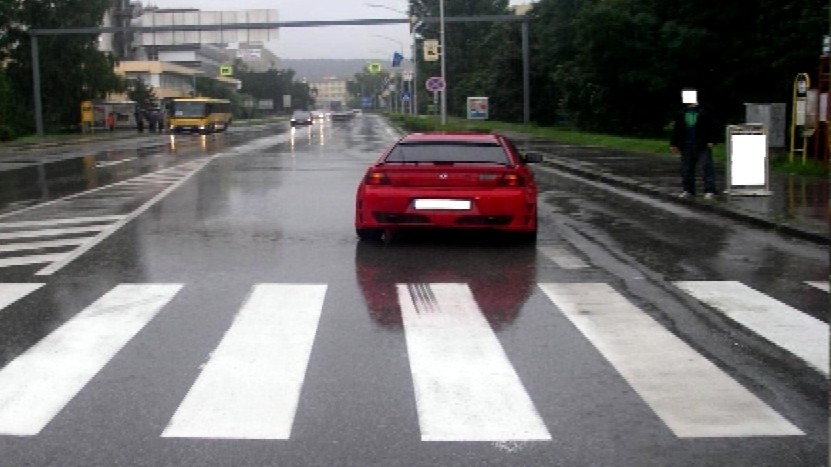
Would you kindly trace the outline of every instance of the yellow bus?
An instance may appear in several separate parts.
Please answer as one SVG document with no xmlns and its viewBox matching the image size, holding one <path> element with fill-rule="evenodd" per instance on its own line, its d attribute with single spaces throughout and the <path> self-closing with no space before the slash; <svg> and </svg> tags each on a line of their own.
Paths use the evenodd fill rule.
<svg viewBox="0 0 831 467">
<path fill-rule="evenodd" d="M 171 133 L 188 132 L 206 134 L 226 130 L 231 122 L 231 105 L 229 100 L 198 97 L 200 98 L 175 98 L 170 100 L 168 104 L 168 119 L 167 126 Z"/>
</svg>

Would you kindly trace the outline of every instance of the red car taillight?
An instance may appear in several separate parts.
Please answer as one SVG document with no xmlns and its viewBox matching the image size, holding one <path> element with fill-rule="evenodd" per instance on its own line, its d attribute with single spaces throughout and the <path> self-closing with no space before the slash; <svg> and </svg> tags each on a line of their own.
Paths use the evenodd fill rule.
<svg viewBox="0 0 831 467">
<path fill-rule="evenodd" d="M 525 179 L 520 174 L 512 173 L 506 173 L 500 178 L 499 182 L 499 186 L 512 187 L 520 187 L 525 186 Z"/>
<path fill-rule="evenodd" d="M 365 184 L 375 186 L 382 185 L 390 185 L 390 181 L 384 172 L 376 170 L 370 170 L 365 177 Z"/>
</svg>

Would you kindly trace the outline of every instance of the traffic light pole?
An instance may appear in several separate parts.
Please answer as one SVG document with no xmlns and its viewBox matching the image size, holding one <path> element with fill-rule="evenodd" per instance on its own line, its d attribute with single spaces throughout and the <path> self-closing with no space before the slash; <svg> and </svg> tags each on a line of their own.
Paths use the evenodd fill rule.
<svg viewBox="0 0 831 467">
<path fill-rule="evenodd" d="M 444 84 L 444 87 L 441 92 L 441 124 L 445 126 L 447 122 L 446 109 L 447 104 L 446 93 L 447 86 L 446 75 L 446 60 L 445 33 L 444 10 L 444 0 L 440 0 L 440 49 L 441 71 L 441 77 Z"/>
<path fill-rule="evenodd" d="M 411 84 L 411 115 L 418 115 L 418 101 L 417 97 L 418 93 L 416 86 L 418 82 L 418 57 L 417 55 L 418 51 L 416 35 L 412 34 L 412 52 L 413 74 Z"/>
<path fill-rule="evenodd" d="M 44 134 L 42 114 L 42 105 L 39 62 L 38 37 L 46 35 L 65 35 L 140 32 L 156 33 L 169 32 L 218 31 L 231 29 L 250 30 L 259 30 L 298 27 L 355 26 L 402 24 L 410 22 L 409 18 L 391 18 L 389 19 L 370 19 L 323 21 L 306 21 L 216 24 L 206 25 L 172 25 L 145 27 L 141 26 L 125 27 L 96 27 L 41 29 L 33 28 L 28 31 L 32 41 L 33 84 L 36 131 L 40 137 Z M 523 22 L 527 26 L 529 18 L 522 15 L 508 15 L 452 17 L 444 19 L 444 0 L 441 0 L 440 6 L 441 10 L 440 26 L 441 42 L 441 58 L 442 78 L 445 79 L 444 34 L 444 22 L 458 23 L 475 22 Z M 523 82 L 525 89 L 525 124 L 529 123 L 528 112 L 529 105 L 528 88 L 530 84 L 528 78 L 527 27 L 523 27 L 523 68 L 525 76 Z M 442 91 L 442 121 L 445 122 L 446 102 L 445 91 Z M 423 18 L 424 23 L 436 23 L 435 18 Z"/>
</svg>

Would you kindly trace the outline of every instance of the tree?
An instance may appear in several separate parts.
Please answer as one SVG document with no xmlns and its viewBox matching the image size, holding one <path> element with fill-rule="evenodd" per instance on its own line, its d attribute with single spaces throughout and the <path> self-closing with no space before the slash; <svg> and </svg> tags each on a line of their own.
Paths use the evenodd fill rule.
<svg viewBox="0 0 831 467">
<path fill-rule="evenodd" d="M 448 114 L 466 115 L 467 96 L 488 96 L 490 100 L 491 116 L 509 121 L 521 121 L 523 116 L 522 106 L 523 100 L 522 86 L 509 83 L 522 83 L 522 65 L 520 31 L 516 24 L 502 24 L 494 22 L 479 22 L 475 23 L 449 23 L 445 25 L 445 42 L 444 46 L 447 89 Z M 445 0 L 445 16 L 509 15 L 508 0 Z M 418 62 L 420 76 L 440 76 L 440 62 Z M 423 16 L 440 17 L 439 0 L 421 0 L 426 12 Z M 439 24 L 433 23 L 420 28 L 424 38 L 439 39 L 440 35 Z M 418 102 L 426 102 L 430 99 L 420 85 L 415 88 L 419 94 Z"/>
<path fill-rule="evenodd" d="M 292 109 L 309 109 L 314 105 L 314 99 L 309 83 L 295 81 L 296 72 L 291 69 L 279 70 L 272 69 L 265 72 L 244 72 L 239 75 L 242 85 L 241 92 L 252 96 L 256 99 L 262 99 L 273 100 L 276 109 L 282 104 L 284 95 L 291 95 Z"/>
<path fill-rule="evenodd" d="M 136 102 L 137 108 L 146 108 L 152 106 L 158 99 L 152 86 L 144 82 L 141 78 L 127 81 L 127 95 L 129 100 Z"/>
<path fill-rule="evenodd" d="M 113 59 L 97 49 L 98 37 L 94 34 L 55 36 L 39 36 L 39 55 L 44 124 L 53 129 L 76 125 L 80 120 L 80 101 L 105 97 L 108 92 L 123 90 L 124 82 L 113 73 Z M 0 21 L 6 18 L 5 34 L 0 35 L 0 50 L 7 50 L 9 60 L 6 71 L 10 85 L 18 96 L 33 96 L 32 77 L 31 39 L 27 31 L 33 28 L 50 29 L 100 26 L 105 12 L 111 2 L 107 0 L 54 0 L 47 2 L 36 0 L 21 0 L 10 7 L 6 1 L 0 9 Z M 33 128 L 34 112 L 30 100 L 18 102 L 17 117 L 30 132 Z"/>
<path fill-rule="evenodd" d="M 385 89 L 385 84 L 389 81 L 390 77 L 389 73 L 385 71 L 376 74 L 366 72 L 356 73 L 351 80 L 347 80 L 347 91 L 351 96 L 366 97 L 371 97 L 373 102 L 377 102 L 377 98 Z M 360 107 L 359 103 L 353 101 L 353 107 Z"/>
</svg>

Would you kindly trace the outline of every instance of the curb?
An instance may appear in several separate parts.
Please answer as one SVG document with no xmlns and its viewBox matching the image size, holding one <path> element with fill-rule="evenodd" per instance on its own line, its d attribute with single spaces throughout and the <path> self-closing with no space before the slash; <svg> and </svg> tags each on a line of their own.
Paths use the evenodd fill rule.
<svg viewBox="0 0 831 467">
<path fill-rule="evenodd" d="M 652 196 L 662 200 L 677 203 L 700 211 L 718 214 L 726 217 L 793 237 L 825 245 L 829 244 L 829 236 L 823 233 L 812 231 L 784 222 L 773 220 L 751 213 L 730 208 L 718 202 L 712 203 L 704 203 L 691 199 L 681 199 L 661 188 L 616 175 L 587 169 L 572 161 L 547 154 L 542 165 L 554 168 L 587 179 L 601 182 L 609 185 Z"/>
</svg>

